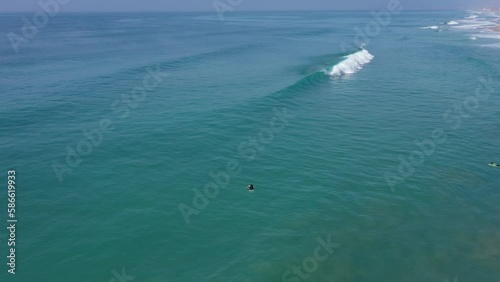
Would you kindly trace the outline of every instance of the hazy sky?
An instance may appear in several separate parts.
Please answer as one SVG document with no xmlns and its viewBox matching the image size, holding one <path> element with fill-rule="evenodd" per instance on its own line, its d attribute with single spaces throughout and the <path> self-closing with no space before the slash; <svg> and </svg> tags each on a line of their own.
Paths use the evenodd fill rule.
<svg viewBox="0 0 500 282">
<path fill-rule="evenodd" d="M 214 11 L 213 2 L 218 1 L 225 3 L 229 3 L 242 2 L 234 9 L 238 11 L 253 10 L 323 10 L 356 9 L 362 10 L 383 9 L 390 0 L 352 0 L 348 1 L 344 0 L 58 0 L 62 2 L 69 1 L 69 3 L 61 6 L 61 11 L 176 11 Z M 448 9 L 471 8 L 479 8 L 485 6 L 495 6 L 500 7 L 500 0 L 400 0 L 405 9 Z M 47 2 L 57 0 L 1 0 L 0 11 L 35 11 L 39 10 L 38 1 Z"/>
</svg>

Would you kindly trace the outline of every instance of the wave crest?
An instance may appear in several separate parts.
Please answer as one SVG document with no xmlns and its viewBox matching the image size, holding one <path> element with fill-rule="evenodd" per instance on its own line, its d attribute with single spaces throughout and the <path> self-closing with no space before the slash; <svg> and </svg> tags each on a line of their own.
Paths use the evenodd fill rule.
<svg viewBox="0 0 500 282">
<path fill-rule="evenodd" d="M 373 60 L 374 56 L 365 49 L 363 49 L 353 54 L 344 57 L 344 60 L 333 66 L 332 70 L 328 72 L 328 75 L 335 76 L 341 76 L 347 74 L 351 74 L 355 73 L 360 70 L 361 70 L 364 65 L 367 64 Z"/>
</svg>

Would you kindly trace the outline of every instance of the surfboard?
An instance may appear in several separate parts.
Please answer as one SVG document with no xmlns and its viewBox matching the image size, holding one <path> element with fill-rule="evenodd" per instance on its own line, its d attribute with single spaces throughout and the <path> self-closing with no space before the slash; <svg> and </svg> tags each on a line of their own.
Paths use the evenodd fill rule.
<svg viewBox="0 0 500 282">
<path fill-rule="evenodd" d="M 498 164 L 490 164 L 492 163 L 488 164 L 489 166 L 494 167 L 500 167 Z"/>
</svg>

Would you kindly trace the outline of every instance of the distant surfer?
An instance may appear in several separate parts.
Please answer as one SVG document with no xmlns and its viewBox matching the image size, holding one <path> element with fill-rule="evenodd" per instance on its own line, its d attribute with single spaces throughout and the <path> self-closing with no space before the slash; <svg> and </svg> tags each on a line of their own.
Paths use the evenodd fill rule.
<svg viewBox="0 0 500 282">
<path fill-rule="evenodd" d="M 253 192 L 254 191 L 254 187 L 253 184 L 251 184 L 248 186 L 248 190 Z"/>
<path fill-rule="evenodd" d="M 489 164 L 489 166 L 494 167 L 500 167 L 500 165 L 496 164 L 498 163 L 492 162 Z"/>
</svg>

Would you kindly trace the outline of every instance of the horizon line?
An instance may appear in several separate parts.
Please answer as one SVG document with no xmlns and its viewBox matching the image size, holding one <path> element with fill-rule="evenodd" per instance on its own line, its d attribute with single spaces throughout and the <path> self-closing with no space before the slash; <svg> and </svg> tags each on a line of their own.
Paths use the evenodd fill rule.
<svg viewBox="0 0 500 282">
<path fill-rule="evenodd" d="M 159 10 L 111 10 L 107 11 L 97 10 L 84 10 L 80 11 L 74 10 L 70 10 L 66 11 L 61 11 L 57 14 L 66 13 L 208 13 L 215 12 L 215 10 Z M 330 10 L 248 10 L 232 11 L 232 13 L 245 12 L 333 12 L 340 11 L 338 12 L 347 11 L 373 11 L 377 9 L 332 9 Z M 401 11 L 456 11 L 477 10 L 481 10 L 484 8 L 445 8 L 441 9 L 405 9 Z M 4 11 L 0 10 L 0 13 L 26 13 L 37 12 L 40 10 L 6 10 Z"/>
</svg>

